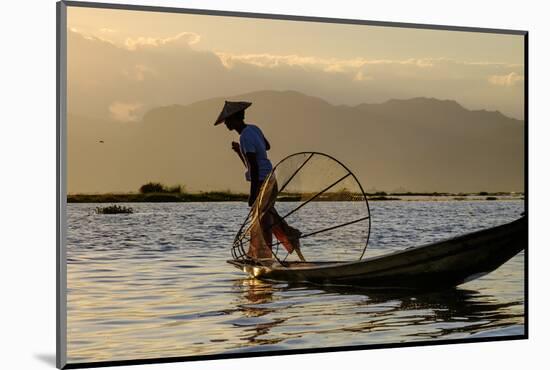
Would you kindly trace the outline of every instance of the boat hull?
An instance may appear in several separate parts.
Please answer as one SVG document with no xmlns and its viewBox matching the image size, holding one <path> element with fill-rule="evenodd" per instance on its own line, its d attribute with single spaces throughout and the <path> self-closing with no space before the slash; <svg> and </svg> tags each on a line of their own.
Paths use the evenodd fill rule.
<svg viewBox="0 0 550 370">
<path fill-rule="evenodd" d="M 496 269 L 522 250 L 527 247 L 527 219 L 523 217 L 513 222 L 460 236 L 450 239 L 381 256 L 358 261 L 339 263 L 326 262 L 290 263 L 286 266 L 276 263 L 255 264 L 250 262 L 233 260 L 227 261 L 256 279 L 324 284 L 356 285 L 369 288 L 394 288 L 423 289 L 427 287 L 449 287 L 456 286 L 480 277 Z"/>
</svg>

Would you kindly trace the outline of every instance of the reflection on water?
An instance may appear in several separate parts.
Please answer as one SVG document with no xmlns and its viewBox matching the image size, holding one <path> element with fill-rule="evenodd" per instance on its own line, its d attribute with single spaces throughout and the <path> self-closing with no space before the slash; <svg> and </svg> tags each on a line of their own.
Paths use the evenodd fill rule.
<svg viewBox="0 0 550 370">
<path fill-rule="evenodd" d="M 137 213 L 130 215 L 95 215 L 89 212 L 96 204 L 69 204 L 68 257 L 68 362 L 84 362 L 327 347 L 524 334 L 523 252 L 517 255 L 495 272 L 455 289 L 439 292 L 382 292 L 350 287 L 273 283 L 250 279 L 227 263 L 232 237 L 247 209 L 246 204 L 237 203 L 131 204 Z M 372 204 L 373 232 L 367 256 L 381 254 L 514 220 L 523 210 L 523 202 L 384 202 Z"/>
<path fill-rule="evenodd" d="M 251 319 L 248 323 L 232 323 L 237 327 L 243 328 L 243 335 L 239 338 L 250 344 L 255 345 L 276 344 L 284 339 L 262 339 L 262 337 L 268 334 L 273 327 L 284 323 L 287 320 L 283 318 L 273 320 L 261 321 L 252 320 L 258 318 L 271 314 L 276 311 L 276 307 L 269 307 L 273 300 L 273 285 L 269 283 L 264 283 L 258 280 L 251 279 L 236 281 L 237 291 L 242 298 L 237 299 L 236 306 L 244 318 Z"/>
<path fill-rule="evenodd" d="M 244 279 L 237 282 L 233 288 L 239 293 L 236 305 L 244 318 L 254 318 L 270 315 L 278 316 L 275 312 L 285 310 L 287 314 L 279 318 L 258 322 L 254 320 L 242 321 L 235 325 L 245 328 L 246 335 L 239 337 L 251 344 L 274 344 L 284 341 L 307 343 L 309 339 L 324 335 L 344 336 L 350 340 L 356 335 L 362 335 L 359 344 L 371 344 L 396 342 L 394 335 L 402 336 L 401 341 L 465 338 L 493 330 L 493 335 L 523 335 L 523 310 L 518 308 L 523 305 L 523 301 L 499 302 L 496 297 L 473 290 L 457 288 L 436 292 L 419 292 L 395 291 L 384 293 L 356 287 L 334 286 L 319 286 L 317 291 L 311 292 L 311 286 L 303 285 L 277 285 L 252 279 Z M 322 315 L 341 317 L 332 324 L 322 323 Z M 307 308 L 310 315 L 307 321 L 298 313 Z M 293 292 L 313 293 L 316 297 L 313 301 L 304 294 L 293 294 Z M 504 328 L 501 333 L 492 329 Z"/>
</svg>

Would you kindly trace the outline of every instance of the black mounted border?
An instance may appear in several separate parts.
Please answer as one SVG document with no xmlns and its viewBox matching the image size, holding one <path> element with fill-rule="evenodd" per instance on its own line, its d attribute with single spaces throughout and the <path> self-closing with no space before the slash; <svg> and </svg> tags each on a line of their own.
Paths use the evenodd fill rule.
<svg viewBox="0 0 550 370">
<path fill-rule="evenodd" d="M 67 222 L 66 212 L 67 204 L 66 179 L 66 155 L 67 143 L 66 139 L 67 97 L 66 81 L 67 67 L 67 10 L 64 3 L 58 2 L 56 6 L 56 94 L 56 212 L 56 338 L 56 367 L 61 368 L 66 364 L 67 356 L 67 266 L 66 242 Z"/>
<path fill-rule="evenodd" d="M 273 351 L 230 354 L 172 357 L 144 359 L 94 362 L 67 364 L 61 369 L 69 369 L 121 366 L 151 364 L 170 363 L 188 361 L 231 359 L 273 356 L 303 354 L 310 354 L 330 352 L 341 352 L 371 349 L 397 348 L 425 346 L 472 343 L 493 342 L 527 339 L 525 335 L 515 335 L 490 338 L 466 339 L 423 341 L 409 343 L 362 345 L 354 346 L 324 347 L 309 349 L 283 350 Z"/>
<path fill-rule="evenodd" d="M 398 28 L 404 28 L 515 35 L 524 36 L 524 66 L 525 70 L 524 87 L 524 180 L 525 218 L 529 221 L 528 172 L 528 85 L 528 31 L 522 30 L 500 29 L 392 22 L 290 15 L 226 11 L 155 6 L 73 1 L 59 1 L 56 5 L 57 33 L 56 94 L 56 120 L 57 124 L 56 155 L 56 171 L 57 175 L 56 198 L 57 209 L 56 214 L 57 241 L 56 262 L 56 366 L 60 369 L 70 369 L 165 363 L 257 357 L 351 351 L 370 349 L 397 348 L 423 346 L 493 342 L 528 339 L 529 328 L 528 281 L 529 272 L 528 265 L 529 246 L 524 250 L 524 310 L 525 330 L 523 335 L 514 335 L 484 338 L 423 341 L 408 343 L 378 344 L 287 350 L 279 350 L 230 354 L 150 358 L 130 360 L 67 363 L 67 321 L 66 236 L 66 123 L 66 80 L 67 56 L 66 52 L 67 42 L 67 7 L 75 7 L 189 14 L 308 22 L 348 24 Z"/>
</svg>

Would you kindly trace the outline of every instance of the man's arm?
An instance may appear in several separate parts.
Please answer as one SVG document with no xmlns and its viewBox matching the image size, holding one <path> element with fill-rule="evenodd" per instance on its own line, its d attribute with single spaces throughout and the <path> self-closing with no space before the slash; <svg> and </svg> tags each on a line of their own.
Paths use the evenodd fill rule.
<svg viewBox="0 0 550 370">
<path fill-rule="evenodd" d="M 240 150 L 240 144 L 234 141 L 232 143 L 232 150 L 236 152 L 236 153 L 239 157 L 245 167 L 247 167 L 247 165 L 244 158 L 243 158 L 242 154 Z"/>
<path fill-rule="evenodd" d="M 250 193 L 248 201 L 249 206 L 252 206 L 258 194 L 260 185 L 259 176 L 259 168 L 258 163 L 256 157 L 256 153 L 248 153 L 248 151 L 245 155 L 249 164 L 249 171 L 251 182 L 250 189 Z"/>
</svg>

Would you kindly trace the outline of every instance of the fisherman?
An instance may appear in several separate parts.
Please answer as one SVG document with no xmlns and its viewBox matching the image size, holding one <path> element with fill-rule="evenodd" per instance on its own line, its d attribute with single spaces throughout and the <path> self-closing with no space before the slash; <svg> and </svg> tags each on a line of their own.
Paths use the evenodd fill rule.
<svg viewBox="0 0 550 370">
<path fill-rule="evenodd" d="M 273 168 L 267 154 L 271 146 L 258 126 L 244 122 L 245 111 L 252 103 L 243 101 L 237 102 L 225 101 L 224 107 L 213 125 L 224 123 L 228 130 L 235 130 L 240 134 L 239 143 L 232 141 L 232 149 L 239 157 L 246 168 L 245 179 L 250 182 L 250 191 L 248 201 L 248 205 L 252 207 L 258 196 L 263 183 Z M 272 254 L 271 249 L 273 233 L 289 253 L 295 251 L 301 260 L 305 260 L 300 250 L 299 240 L 300 232 L 296 229 L 289 226 L 278 214 L 273 206 L 275 199 L 271 200 L 268 211 L 260 212 L 264 214 L 257 226 L 260 230 L 255 230 L 254 225 L 251 231 L 251 243 L 248 253 L 249 257 L 256 259 L 270 259 Z M 272 178 L 269 189 L 274 198 L 277 194 L 276 181 Z"/>
</svg>

